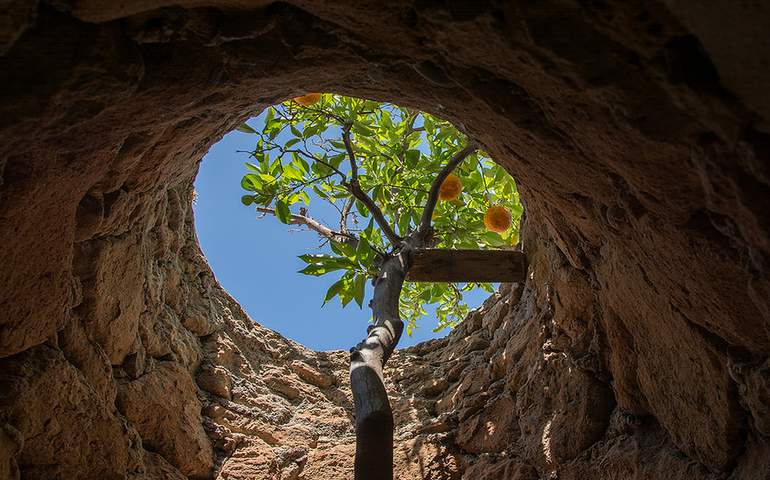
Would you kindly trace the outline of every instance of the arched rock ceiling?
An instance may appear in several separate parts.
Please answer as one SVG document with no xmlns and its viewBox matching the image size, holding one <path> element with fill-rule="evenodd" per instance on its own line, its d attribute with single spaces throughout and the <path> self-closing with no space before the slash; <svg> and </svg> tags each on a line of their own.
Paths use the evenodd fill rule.
<svg viewBox="0 0 770 480">
<path fill-rule="evenodd" d="M 520 181 L 529 215 L 525 242 L 542 285 L 532 295 L 547 295 L 549 282 L 562 286 L 556 298 L 575 343 L 594 341 L 589 348 L 622 411 L 655 417 L 684 454 L 713 469 L 733 468 L 750 435 L 768 434 L 767 408 L 760 399 L 768 384 L 744 380 L 766 359 L 770 345 L 767 263 L 769 245 L 767 99 L 767 37 L 756 25 L 767 24 L 768 10 L 759 4 L 723 7 L 725 23 L 715 28 L 717 12 L 690 2 L 400 2 L 57 2 L 53 4 L 18 1 L 2 37 L 0 125 L 0 262 L 2 266 L 0 357 L 41 359 L 40 344 L 66 351 L 61 334 L 80 325 L 107 365 L 124 366 L 143 342 L 141 317 L 160 301 L 146 294 L 122 295 L 172 280 L 146 272 L 195 255 L 195 244 L 171 234 L 190 221 L 187 191 L 201 157 L 217 139 L 265 106 L 308 91 L 329 91 L 397 102 L 447 117 L 480 141 Z M 199 359 L 179 360 L 194 372 Z M 209 334 L 208 328 L 185 325 L 186 330 Z M 107 388 L 115 379 L 94 374 Z"/>
</svg>

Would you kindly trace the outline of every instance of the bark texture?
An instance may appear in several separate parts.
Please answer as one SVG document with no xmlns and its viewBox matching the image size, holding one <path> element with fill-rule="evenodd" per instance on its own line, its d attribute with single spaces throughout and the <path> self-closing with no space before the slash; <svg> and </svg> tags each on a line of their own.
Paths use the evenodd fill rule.
<svg viewBox="0 0 770 480">
<path fill-rule="evenodd" d="M 12 1 L 0 34 L 0 433 L 0 473 L 9 478 L 350 478 L 353 454 L 350 389 L 345 377 L 347 352 L 313 353 L 250 321 L 217 284 L 197 246 L 192 226 L 190 185 L 202 154 L 222 135 L 265 106 L 310 91 L 330 91 L 391 101 L 434 113 L 464 126 L 520 182 L 528 213 L 523 243 L 529 266 L 526 283 L 505 289 L 446 339 L 393 354 L 390 390 L 396 427 L 395 476 L 399 478 L 659 478 L 766 479 L 770 474 L 769 350 L 770 161 L 768 157 L 769 8 L 761 3 L 675 1 L 655 2 L 352 2 L 178 0 L 37 2 Z"/>
<path fill-rule="evenodd" d="M 384 367 L 400 340 L 404 326 L 399 314 L 399 297 L 408 266 L 404 262 L 409 252 L 403 252 L 386 260 L 375 282 L 373 298 L 371 305 L 374 322 L 367 330 L 368 335 L 361 343 L 351 349 L 350 366 L 350 379 L 354 408 L 356 432 L 356 446 L 354 472 L 355 479 L 388 480 L 393 479 L 393 436 L 394 422 L 388 392 L 385 386 Z"/>
</svg>

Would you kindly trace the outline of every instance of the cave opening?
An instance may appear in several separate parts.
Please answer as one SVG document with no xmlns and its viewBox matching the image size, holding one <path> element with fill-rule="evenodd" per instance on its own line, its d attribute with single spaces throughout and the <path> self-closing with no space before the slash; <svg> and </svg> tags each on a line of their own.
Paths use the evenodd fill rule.
<svg viewBox="0 0 770 480">
<path fill-rule="evenodd" d="M 703 6 L 701 2 L 402 2 L 95 2 L 14 2 L 0 38 L 2 94 L 0 105 L 0 286 L 0 476 L 31 478 L 350 478 L 354 448 L 350 386 L 344 375 L 348 352 L 313 352 L 250 320 L 215 280 L 194 236 L 191 187 L 199 159 L 222 135 L 269 106 L 316 89 L 400 103 L 448 119 L 480 141 L 520 183 L 529 205 L 523 240 L 533 281 L 507 286 L 451 335 L 394 353 L 389 384 L 396 421 L 395 465 L 400 478 L 579 478 L 762 479 L 770 477 L 768 270 L 768 85 L 767 8 L 752 2 Z"/>
<path fill-rule="evenodd" d="M 327 232 L 339 231 L 340 225 L 358 235 L 372 218 L 364 205 L 340 194 L 340 186 L 330 182 L 314 186 L 330 172 L 321 171 L 323 160 L 330 161 L 347 174 L 350 167 L 342 159 L 341 127 L 334 122 L 314 123 L 308 131 L 303 123 L 314 119 L 298 117 L 296 99 L 267 108 L 213 145 L 201 161 L 196 178 L 193 206 L 197 236 L 209 264 L 220 282 L 257 321 L 315 350 L 346 349 L 360 340 L 361 322 L 367 318 L 372 282 L 367 278 L 360 308 L 349 308 L 326 297 L 329 285 L 338 282 L 345 269 L 337 269 L 336 278 L 322 282 L 296 273 L 309 265 L 299 259 L 302 255 L 335 255 Z M 367 165 L 376 168 L 365 186 L 380 203 L 387 194 L 425 191 L 429 185 L 429 168 L 438 165 L 445 153 L 437 137 L 464 136 L 455 126 L 426 113 L 389 104 L 327 94 L 308 106 L 320 114 L 343 102 L 365 101 L 371 118 L 361 118 L 368 126 L 356 132 L 366 143 L 365 155 L 377 158 Z M 519 249 L 519 233 L 523 209 L 515 181 L 487 155 L 481 152 L 466 161 L 461 176 L 455 176 L 457 193 L 450 192 L 435 215 L 451 217 L 436 230 L 439 238 L 461 228 L 463 232 L 442 244 L 457 249 Z M 402 348 L 445 335 L 473 309 L 478 308 L 502 282 L 515 280 L 504 275 L 494 283 L 485 282 L 408 285 L 401 302 L 409 316 L 407 333 L 398 345 Z M 416 226 L 409 208 L 388 205 L 389 219 L 401 235 Z M 504 212 L 502 233 L 482 228 L 487 208 L 498 204 Z M 294 221 L 287 225 L 275 216 L 275 201 L 292 198 Z M 399 168 L 382 174 L 377 162 L 399 162 Z M 414 195 L 400 195 L 398 202 L 425 201 Z M 266 125 L 278 115 L 286 120 L 280 128 Z M 256 159 L 273 166 L 261 172 Z M 278 184 L 284 174 L 292 178 L 280 188 Z M 472 210 L 462 215 L 451 211 L 463 208 Z M 255 193 L 260 193 L 262 204 L 254 203 Z M 345 220 L 340 217 L 349 199 Z M 321 167 L 314 163 L 313 155 L 319 159 Z M 361 143 L 354 137 L 356 151 Z M 280 194 L 291 191 L 294 198 Z M 377 141 L 377 152 L 370 149 Z M 258 180 L 256 189 L 250 182 Z M 426 132 L 426 117 L 430 132 Z"/>
</svg>

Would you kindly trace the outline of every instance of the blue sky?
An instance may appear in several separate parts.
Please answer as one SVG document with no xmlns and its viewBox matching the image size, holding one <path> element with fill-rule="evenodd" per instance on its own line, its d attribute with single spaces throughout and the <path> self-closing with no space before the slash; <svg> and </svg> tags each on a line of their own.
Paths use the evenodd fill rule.
<svg viewBox="0 0 770 480">
<path fill-rule="evenodd" d="M 338 278 L 332 275 L 313 277 L 296 273 L 306 265 L 297 256 L 306 253 L 321 253 L 319 237 L 314 233 L 295 226 L 287 226 L 270 216 L 258 219 L 253 206 L 247 208 L 239 201 L 244 192 L 239 183 L 246 170 L 244 163 L 250 159 L 247 154 L 236 151 L 253 151 L 257 139 L 255 135 L 232 131 L 211 148 L 203 160 L 195 184 L 197 198 L 194 208 L 196 228 L 201 246 L 219 282 L 241 305 L 255 321 L 315 350 L 348 349 L 364 338 L 371 311 L 366 306 L 373 290 L 368 284 L 363 310 L 353 302 L 343 309 L 337 297 L 321 308 L 326 289 Z M 432 333 L 437 321 L 428 307 L 428 314 L 418 322 L 418 328 L 410 338 L 405 333 L 398 346 L 403 347 L 448 334 L 448 330 Z M 313 202 L 309 210 L 310 216 L 334 226 L 336 210 L 322 202 Z M 478 306 L 489 295 L 481 289 L 466 293 L 464 298 L 471 308 Z M 261 125 L 260 118 L 248 121 L 254 127 Z"/>
</svg>

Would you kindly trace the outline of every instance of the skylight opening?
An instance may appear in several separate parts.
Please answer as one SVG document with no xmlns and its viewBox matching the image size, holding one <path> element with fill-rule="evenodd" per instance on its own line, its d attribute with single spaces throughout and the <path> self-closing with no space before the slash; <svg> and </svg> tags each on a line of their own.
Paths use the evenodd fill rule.
<svg viewBox="0 0 770 480">
<path fill-rule="evenodd" d="M 329 94 L 310 94 L 270 107 L 216 144 L 204 159 L 196 183 L 196 223 L 201 245 L 219 280 L 257 322 L 318 350 L 347 348 L 359 341 L 371 313 L 367 307 L 372 293 L 372 282 L 383 259 L 399 247 L 393 247 L 417 227 L 434 178 L 471 140 L 452 124 L 428 114 L 390 104 Z M 442 182 L 432 219 L 431 249 L 516 249 L 522 210 L 515 181 L 484 152 L 474 148 Z M 403 347 L 444 335 L 494 291 L 494 283 L 405 282 L 401 293 L 400 314 L 407 328 L 399 346 Z M 365 194 L 360 199 L 350 192 L 352 182 Z"/>
</svg>

